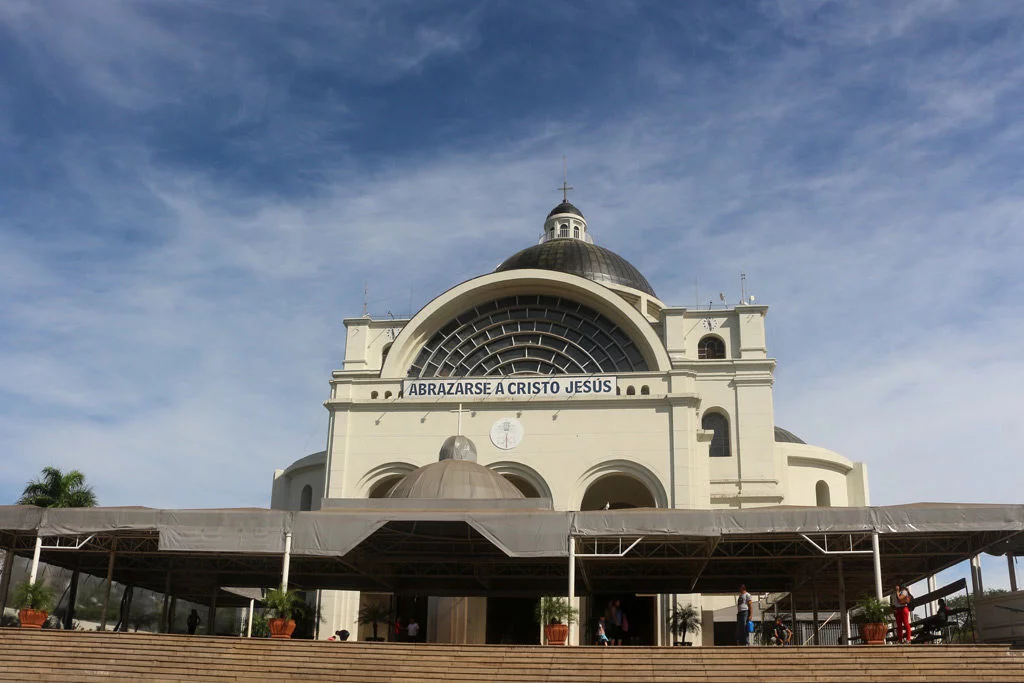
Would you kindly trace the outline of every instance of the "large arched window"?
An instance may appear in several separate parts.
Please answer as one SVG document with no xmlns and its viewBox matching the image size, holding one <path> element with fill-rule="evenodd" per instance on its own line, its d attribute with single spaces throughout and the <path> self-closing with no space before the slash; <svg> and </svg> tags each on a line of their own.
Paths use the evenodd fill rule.
<svg viewBox="0 0 1024 683">
<path fill-rule="evenodd" d="M 726 350 L 724 341 L 720 338 L 709 334 L 700 340 L 698 346 L 698 359 L 706 360 L 715 359 L 726 359 Z"/>
<path fill-rule="evenodd" d="M 830 489 L 827 483 L 823 480 L 819 480 L 816 484 L 815 488 L 816 500 L 816 506 L 821 507 L 831 507 Z"/>
<path fill-rule="evenodd" d="M 710 445 L 709 452 L 710 457 L 727 457 L 731 456 L 729 423 L 726 416 L 717 412 L 709 412 L 704 415 L 701 423 L 702 429 L 713 431 L 714 434 Z"/>
<path fill-rule="evenodd" d="M 299 507 L 300 511 L 310 511 L 312 508 L 312 501 L 313 491 L 311 485 L 305 485 L 300 492 L 300 503 Z"/>
<path fill-rule="evenodd" d="M 640 350 L 623 328 L 593 309 L 565 298 L 532 294 L 505 297 L 480 304 L 464 312 L 440 329 L 424 346 L 408 372 L 408 377 L 507 376 L 612 373 L 645 371 L 649 368 Z"/>
</svg>

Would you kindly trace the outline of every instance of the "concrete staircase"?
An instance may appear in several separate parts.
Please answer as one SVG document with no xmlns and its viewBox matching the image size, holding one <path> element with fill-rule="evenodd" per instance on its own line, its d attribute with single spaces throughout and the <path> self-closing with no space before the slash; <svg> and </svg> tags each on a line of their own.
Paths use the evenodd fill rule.
<svg viewBox="0 0 1024 683">
<path fill-rule="evenodd" d="M 324 681 L 361 683 L 467 681 L 520 683 L 554 681 L 630 683 L 634 682 L 709 681 L 720 683 L 842 681 L 1019 681 L 1024 683 L 1024 653 L 1004 646 L 920 646 L 749 648 L 726 647 L 704 648 L 572 648 L 527 646 L 342 643 L 127 633 L 38 631 L 4 628 L 0 630 L 0 681 Z"/>
</svg>

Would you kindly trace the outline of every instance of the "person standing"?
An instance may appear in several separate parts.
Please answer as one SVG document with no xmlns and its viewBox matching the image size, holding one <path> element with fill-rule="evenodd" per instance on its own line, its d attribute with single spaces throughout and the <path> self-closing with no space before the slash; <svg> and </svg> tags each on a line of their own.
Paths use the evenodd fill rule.
<svg viewBox="0 0 1024 683">
<path fill-rule="evenodd" d="M 196 609 L 192 609 L 188 617 L 186 622 L 188 634 L 194 635 L 201 620 Z"/>
<path fill-rule="evenodd" d="M 415 617 L 410 619 L 406 629 L 407 631 L 408 640 L 411 642 L 417 642 L 419 634 L 420 627 Z"/>
<path fill-rule="evenodd" d="M 895 621 L 896 637 L 896 643 L 911 643 L 910 611 L 910 604 L 913 598 L 908 588 L 897 581 L 895 589 L 890 599 Z"/>
<path fill-rule="evenodd" d="M 740 585 L 737 600 L 737 612 L 736 631 L 735 636 L 737 645 L 744 645 L 748 644 L 748 623 L 752 618 L 752 597 L 747 591 L 745 585 Z"/>
</svg>

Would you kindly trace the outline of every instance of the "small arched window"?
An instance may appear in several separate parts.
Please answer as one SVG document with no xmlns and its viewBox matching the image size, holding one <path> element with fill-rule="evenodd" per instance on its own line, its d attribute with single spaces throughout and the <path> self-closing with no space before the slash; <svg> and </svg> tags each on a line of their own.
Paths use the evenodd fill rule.
<svg viewBox="0 0 1024 683">
<path fill-rule="evenodd" d="M 569 224 L 561 224 L 559 231 L 559 237 L 565 238 L 569 237 Z"/>
<path fill-rule="evenodd" d="M 310 511 L 312 508 L 312 501 L 313 491 L 311 485 L 305 485 L 302 489 L 300 495 L 300 503 L 299 507 L 300 511 Z"/>
<path fill-rule="evenodd" d="M 641 387 L 640 394 L 643 395 L 649 395 L 650 393 L 650 389 L 648 385 L 644 385 Z"/>
<path fill-rule="evenodd" d="M 617 386 L 616 389 L 616 395 L 621 395 L 622 391 L 621 392 L 621 387 Z"/>
<path fill-rule="evenodd" d="M 386 399 L 390 399 L 392 396 L 392 392 L 390 391 L 386 391 L 384 397 Z"/>
<path fill-rule="evenodd" d="M 574 237 L 577 239 L 581 238 L 580 237 L 580 230 L 579 226 L 574 226 Z"/>
<path fill-rule="evenodd" d="M 380 394 L 376 391 L 372 391 L 371 394 L 371 399 L 377 399 L 379 395 Z"/>
<path fill-rule="evenodd" d="M 731 456 L 729 423 L 726 416 L 717 412 L 709 412 L 704 415 L 701 422 L 702 429 L 713 431 L 714 434 L 709 449 L 709 453 L 710 457 L 727 457 Z"/>
<path fill-rule="evenodd" d="M 819 480 L 816 484 L 815 488 L 816 502 L 816 506 L 821 507 L 831 507 L 830 489 L 827 483 L 823 480 Z"/>
<path fill-rule="evenodd" d="M 725 343 L 720 337 L 710 335 L 701 339 L 698 345 L 698 359 L 710 360 L 711 359 L 726 359 L 726 354 Z"/>
<path fill-rule="evenodd" d="M 548 232 L 549 239 L 555 237 L 555 228 L 553 225 L 549 227 Z"/>
<path fill-rule="evenodd" d="M 635 395 L 635 387 L 631 385 L 627 387 L 626 395 L 631 396 Z"/>
</svg>

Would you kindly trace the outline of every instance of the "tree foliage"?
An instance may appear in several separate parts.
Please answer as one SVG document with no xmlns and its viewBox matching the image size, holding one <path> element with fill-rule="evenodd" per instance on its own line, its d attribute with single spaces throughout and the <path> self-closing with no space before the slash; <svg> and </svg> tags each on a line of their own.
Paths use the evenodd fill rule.
<svg viewBox="0 0 1024 683">
<path fill-rule="evenodd" d="M 17 504 L 51 508 L 96 507 L 97 500 L 92 488 L 86 484 L 84 474 L 77 470 L 72 470 L 66 473 L 55 467 L 49 466 L 43 468 L 40 477 L 27 484 Z"/>
</svg>

